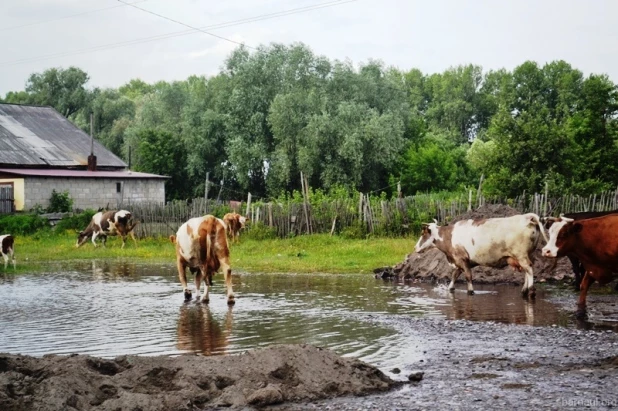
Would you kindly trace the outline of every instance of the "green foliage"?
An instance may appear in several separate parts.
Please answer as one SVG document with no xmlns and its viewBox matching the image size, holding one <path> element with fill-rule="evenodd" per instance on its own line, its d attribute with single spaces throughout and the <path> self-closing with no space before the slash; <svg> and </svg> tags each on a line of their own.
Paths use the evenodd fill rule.
<svg viewBox="0 0 618 411">
<path fill-rule="evenodd" d="M 89 209 L 81 213 L 62 219 L 55 225 L 55 229 L 57 233 L 62 233 L 66 231 L 80 231 L 85 229 L 91 221 L 92 217 L 97 211 Z"/>
<path fill-rule="evenodd" d="M 15 214 L 11 215 L 0 215 L 0 230 L 3 234 L 22 235 L 29 235 L 41 230 L 48 229 L 49 225 L 47 219 L 46 219 L 34 214 Z"/>
<path fill-rule="evenodd" d="M 60 193 L 53 189 L 51 196 L 49 200 L 49 205 L 46 211 L 50 213 L 59 212 L 68 212 L 72 211 L 73 201 L 70 196 L 70 193 L 67 191 Z"/>
<path fill-rule="evenodd" d="M 238 200 L 250 192 L 257 198 L 297 198 L 301 172 L 307 177 L 310 187 L 330 192 L 335 187 L 342 187 L 350 193 L 377 191 L 401 179 L 404 195 L 427 191 L 456 190 L 478 183 L 479 176 L 485 175 L 485 194 L 509 196 L 542 190 L 547 182 L 553 193 L 564 191 L 587 194 L 618 185 L 618 87 L 605 75 L 586 76 L 562 60 L 541 65 L 528 61 L 512 70 L 485 71 L 477 65 L 456 66 L 439 73 L 424 73 L 416 68 L 403 72 L 374 59 L 357 65 L 316 55 L 304 44 L 272 44 L 250 51 L 242 46 L 231 53 L 219 73 L 212 77 L 192 76 L 183 81 L 148 83 L 136 78 L 117 89 L 85 89 L 89 76 L 78 68 L 53 68 L 30 76 L 25 91 L 10 92 L 3 98 L 6 102 L 51 105 L 88 132 L 90 112 L 94 115 L 95 135 L 101 143 L 128 162 L 136 169 L 170 176 L 167 187 L 167 199 L 184 199 L 203 195 L 206 173 L 214 184 L 221 184 L 225 190 L 212 189 L 220 198 Z"/>
<path fill-rule="evenodd" d="M 268 226 L 260 222 L 256 223 L 251 223 L 250 227 L 245 229 L 240 236 L 243 238 L 255 240 L 260 240 L 273 239 L 278 238 L 276 229 Z"/>
</svg>

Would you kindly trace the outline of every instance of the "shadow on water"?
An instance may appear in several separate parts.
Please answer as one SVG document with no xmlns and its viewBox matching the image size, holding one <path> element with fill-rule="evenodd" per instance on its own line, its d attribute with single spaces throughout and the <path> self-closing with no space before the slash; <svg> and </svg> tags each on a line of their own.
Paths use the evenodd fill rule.
<svg viewBox="0 0 618 411">
<path fill-rule="evenodd" d="M 185 304 L 173 265 L 139 265 L 128 262 L 79 262 L 45 273 L 0 276 L 0 351 L 33 355 L 78 353 L 109 357 L 128 354 L 145 355 L 176 355 L 188 353 L 214 355 L 240 352 L 253 348 L 286 343 L 309 343 L 331 348 L 340 354 L 354 356 L 382 367 L 394 365 L 403 358 L 410 361 L 420 357 L 425 342 L 409 336 L 403 337 L 391 329 L 365 321 L 367 315 L 398 315 L 500 322 L 538 326 L 578 326 L 567 311 L 549 299 L 550 290 L 539 289 L 535 302 L 522 299 L 518 287 L 506 285 L 490 286 L 476 285 L 476 295 L 468 296 L 463 287 L 452 294 L 442 285 L 417 284 L 407 285 L 376 280 L 370 275 L 284 274 L 234 274 L 233 281 L 238 303 L 232 308 L 227 307 L 222 276 L 216 275 L 209 306 L 191 301 Z M 579 327 L 591 327 L 589 322 Z"/>
</svg>

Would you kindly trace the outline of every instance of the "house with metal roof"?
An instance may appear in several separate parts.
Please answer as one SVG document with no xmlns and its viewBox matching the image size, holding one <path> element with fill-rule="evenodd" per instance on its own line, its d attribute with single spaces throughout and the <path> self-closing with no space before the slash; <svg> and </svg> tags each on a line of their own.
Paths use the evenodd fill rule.
<svg viewBox="0 0 618 411">
<path fill-rule="evenodd" d="M 28 210 L 36 206 L 47 207 L 53 190 L 60 192 L 68 191 L 73 201 L 73 207 L 80 209 L 106 207 L 118 207 L 125 204 L 144 202 L 165 203 L 165 181 L 169 177 L 153 174 L 130 171 L 127 164 L 52 108 L 48 107 L 0 103 L 0 213 L 5 212 Z"/>
</svg>

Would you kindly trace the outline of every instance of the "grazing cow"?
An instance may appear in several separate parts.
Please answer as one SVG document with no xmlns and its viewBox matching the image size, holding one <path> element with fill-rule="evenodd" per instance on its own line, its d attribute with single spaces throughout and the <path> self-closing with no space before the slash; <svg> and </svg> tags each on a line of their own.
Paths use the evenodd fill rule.
<svg viewBox="0 0 618 411">
<path fill-rule="evenodd" d="M 575 256 L 567 256 L 572 265 L 574 276 L 574 286 L 576 291 L 579 291 L 581 282 L 585 273 L 583 265 Z M 612 210 L 614 211 L 602 212 L 585 212 L 561 214 L 561 217 L 565 217 L 570 218 L 576 221 L 592 218 L 600 217 L 612 214 L 617 214 L 618 210 Z M 551 226 L 558 219 L 553 217 L 542 217 L 546 230 L 550 230 Z M 553 264 L 550 269 L 551 272 L 557 266 L 557 260 L 553 260 Z M 618 283 L 615 288 L 618 292 Z"/>
<path fill-rule="evenodd" d="M 8 265 L 9 259 L 12 261 L 14 268 L 16 264 L 15 260 L 14 251 L 14 236 L 8 235 L 0 235 L 0 253 L 4 260 L 4 268 L 6 269 Z"/>
<path fill-rule="evenodd" d="M 422 234 L 415 247 L 415 252 L 422 252 L 434 246 L 444 253 L 449 263 L 454 270 L 449 288 L 450 292 L 454 292 L 454 285 L 461 272 L 465 272 L 469 294 L 474 294 L 471 269 L 476 266 L 504 267 L 508 265 L 525 273 L 522 295 L 534 297 L 532 258 L 539 236 L 539 232 L 546 238 L 539 218 L 536 214 L 531 213 L 523 215 L 517 215 L 503 218 L 475 219 L 464 220 L 448 226 L 438 226 L 436 221 L 430 224 L 424 224 Z"/>
<path fill-rule="evenodd" d="M 235 243 L 239 242 L 239 233 L 242 228 L 244 228 L 247 220 L 246 217 L 240 215 L 236 213 L 228 213 L 224 215 L 223 220 L 225 222 L 227 229 L 227 233 L 230 239 Z"/>
<path fill-rule="evenodd" d="M 96 238 L 100 236 L 102 240 L 103 245 L 106 246 L 107 236 L 114 236 L 119 235 L 122 239 L 122 248 L 124 248 L 126 242 L 126 238 L 129 234 L 136 245 L 135 235 L 132 230 L 138 224 L 132 220 L 132 215 L 129 211 L 123 210 L 116 211 L 112 210 L 110 211 L 97 212 L 92 218 L 90 223 L 87 228 L 79 233 L 76 245 L 76 247 L 80 247 L 91 237 L 93 245 L 97 248 Z"/>
<path fill-rule="evenodd" d="M 618 213 L 606 216 L 576 221 L 570 218 L 560 217 L 554 221 L 549 231 L 550 238 L 546 246 L 542 250 L 542 255 L 551 258 L 566 256 L 576 257 L 583 265 L 585 274 L 582 280 L 577 312 L 578 318 L 586 315 L 586 295 L 591 284 L 596 280 L 602 285 L 609 283 L 614 277 L 614 272 L 618 271 Z"/>
<path fill-rule="evenodd" d="M 183 288 L 186 301 L 191 299 L 191 290 L 187 287 L 186 274 L 187 267 L 195 274 L 196 298 L 199 298 L 201 281 L 204 280 L 205 288 L 201 300 L 204 304 L 209 302 L 209 287 L 212 283 L 212 276 L 221 268 L 224 275 L 227 291 L 228 305 L 234 305 L 235 299 L 232 288 L 231 270 L 229 258 L 229 250 L 226 232 L 226 225 L 222 220 L 210 215 L 202 217 L 193 218 L 181 225 L 176 235 L 170 236 L 170 240 L 176 245 L 176 256 L 179 278 Z"/>
</svg>

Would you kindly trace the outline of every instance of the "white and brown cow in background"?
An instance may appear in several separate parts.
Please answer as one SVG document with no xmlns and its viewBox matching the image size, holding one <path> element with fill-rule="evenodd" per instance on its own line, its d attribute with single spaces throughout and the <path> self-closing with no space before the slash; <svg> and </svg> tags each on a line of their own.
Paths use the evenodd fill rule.
<svg viewBox="0 0 618 411">
<path fill-rule="evenodd" d="M 4 260 L 4 268 L 6 269 L 8 265 L 9 259 L 12 260 L 13 265 L 14 269 L 16 264 L 14 254 L 14 237 L 8 234 L 6 235 L 0 235 L 0 253 Z"/>
<path fill-rule="evenodd" d="M 189 219 L 178 230 L 176 236 L 172 235 L 169 239 L 176 245 L 176 259 L 179 276 L 186 300 L 191 299 L 192 294 L 187 285 L 186 274 L 186 267 L 195 274 L 196 298 L 200 298 L 200 287 L 203 279 L 205 287 L 201 300 L 204 304 L 209 302 L 209 287 L 212 283 L 212 277 L 220 268 L 224 275 L 227 291 L 227 301 L 230 306 L 236 302 L 233 294 L 228 242 L 226 234 L 226 226 L 224 221 L 211 215 L 206 216 Z"/>
<path fill-rule="evenodd" d="M 124 248 L 126 242 L 126 238 L 129 234 L 136 245 L 135 235 L 132 231 L 137 224 L 133 221 L 131 213 L 126 210 L 99 211 L 92 218 L 90 223 L 85 230 L 81 231 L 78 236 L 76 247 L 81 247 L 90 237 L 94 246 L 97 247 L 96 238 L 100 236 L 105 247 L 107 236 L 114 236 L 119 235 L 122 239 L 122 248 Z"/>
<path fill-rule="evenodd" d="M 468 287 L 468 293 L 473 295 L 472 276 L 471 268 L 478 266 L 503 267 L 507 265 L 525 273 L 522 295 L 534 297 L 532 259 L 540 233 L 547 240 L 538 215 L 530 213 L 523 215 L 518 215 L 502 218 L 478 219 L 472 219 L 460 221 L 448 226 L 438 226 L 436 222 L 429 224 L 424 224 L 422 234 L 415 247 L 415 252 L 422 252 L 434 246 L 444 253 L 449 263 L 454 269 L 449 289 L 453 293 L 455 282 L 463 270 L 465 274 Z"/>
<path fill-rule="evenodd" d="M 241 229 L 244 228 L 247 220 L 247 218 L 239 214 L 232 212 L 234 213 L 228 213 L 224 215 L 223 220 L 226 225 L 229 238 L 236 244 L 239 240 L 239 234 Z"/>
</svg>

